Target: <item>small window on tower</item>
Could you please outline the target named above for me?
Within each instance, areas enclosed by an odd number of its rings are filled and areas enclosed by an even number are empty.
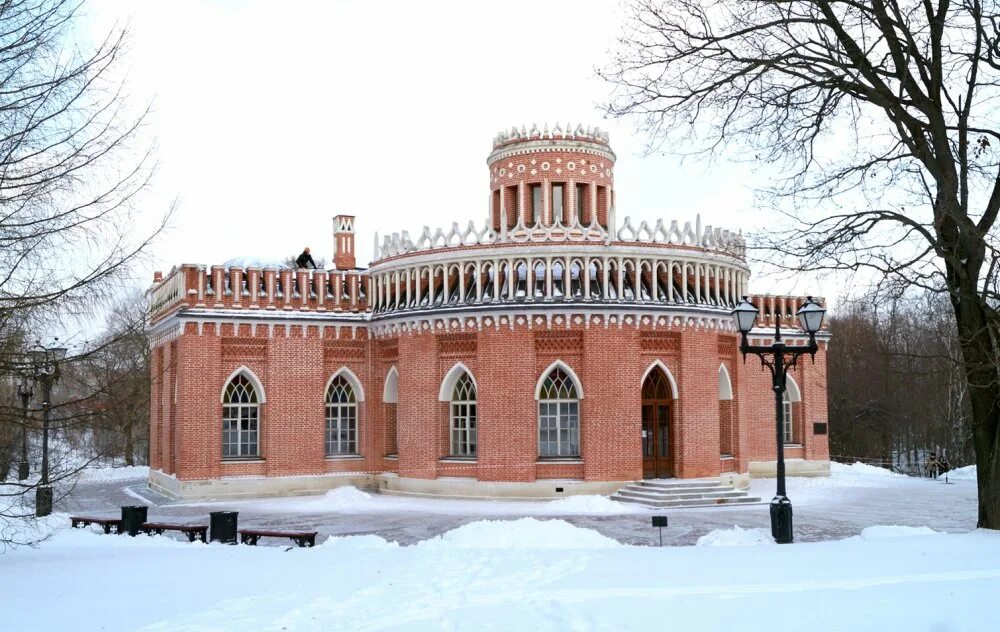
[[[585,198],[587,190],[587,186],[584,184],[576,184],[576,196],[575,203],[576,217],[581,223],[585,223],[584,208]]]
[[[531,225],[536,225],[540,223],[542,219],[543,210],[542,193],[542,189],[541,185],[531,185],[532,203]]]
[[[564,208],[563,201],[563,193],[564,189],[563,184],[553,184],[552,187],[553,223],[557,221],[564,222],[563,212]]]

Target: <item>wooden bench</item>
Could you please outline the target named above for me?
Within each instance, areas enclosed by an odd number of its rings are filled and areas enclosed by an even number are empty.
[[[313,531],[286,531],[255,529],[240,529],[238,532],[241,538],[241,542],[246,545],[255,546],[260,537],[282,537],[291,539],[300,547],[314,547],[317,532]]]
[[[88,526],[91,524],[97,524],[101,526],[105,534],[113,533],[117,534],[121,533],[121,519],[115,518],[105,518],[81,516],[70,516],[72,528],[80,528]]]
[[[208,525],[179,524],[150,522],[146,522],[141,525],[140,530],[148,534],[155,534],[159,535],[166,531],[177,531],[185,533],[191,543],[197,539],[203,542],[207,542]]]

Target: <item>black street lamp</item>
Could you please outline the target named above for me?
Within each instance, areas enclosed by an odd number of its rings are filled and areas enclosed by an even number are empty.
[[[29,419],[28,414],[29,402],[33,396],[32,381],[25,375],[18,386],[18,394],[21,400],[22,406],[22,430],[21,437],[22,449],[21,460],[19,464],[18,475],[19,481],[24,481],[29,477],[30,469],[28,457],[28,444],[27,435]]]
[[[809,345],[788,347],[781,340],[780,319],[776,319],[774,342],[766,346],[749,345],[748,335],[752,330],[758,314],[757,308],[744,297],[734,310],[733,315],[741,335],[740,350],[745,360],[748,353],[756,354],[764,365],[770,369],[772,376],[772,385],[775,395],[777,457],[777,485],[776,496],[771,500],[770,511],[772,535],[777,543],[791,543],[793,538],[791,501],[787,498],[785,484],[784,439],[783,432],[784,402],[787,380],[787,370],[795,366],[799,357],[808,353],[814,360],[818,345],[815,337],[822,325],[826,310],[809,297],[797,312],[801,327],[809,336]]]
[[[48,449],[49,423],[51,404],[51,394],[53,386],[60,376],[60,363],[65,356],[67,349],[62,347],[55,346],[46,348],[37,343],[30,353],[31,359],[32,376],[36,382],[40,383],[42,390],[42,456],[41,473],[39,485],[36,489],[36,516],[41,517],[51,514],[53,501],[53,492],[49,484],[49,468]]]

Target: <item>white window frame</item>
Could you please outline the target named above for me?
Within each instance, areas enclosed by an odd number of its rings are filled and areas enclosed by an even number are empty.
[[[577,397],[564,397],[552,398],[538,397],[538,458],[579,458],[581,453],[580,444],[580,404],[579,391],[571,374],[560,367],[554,367],[546,373],[540,388],[540,393],[545,390],[544,383],[557,370],[561,370],[564,374],[572,395]],[[550,438],[554,432],[554,441]],[[549,437],[542,434],[547,433]]]
[[[326,457],[347,456],[353,456],[358,454],[357,440],[358,428],[358,396],[351,381],[342,375],[338,375],[330,382],[325,395],[326,412],[325,419],[324,448]],[[337,388],[343,388],[347,395],[347,401],[332,400],[331,396]]]
[[[793,405],[787,389],[783,398],[783,413],[782,426],[783,440],[785,444],[795,444],[794,432]]]
[[[240,373],[232,377],[227,383],[224,398],[222,418],[222,459],[232,459],[260,458],[260,419],[259,396],[252,380]],[[239,400],[238,391],[229,392],[231,388],[237,389],[241,387],[246,392],[248,401],[233,401],[234,397]],[[233,387],[235,380],[243,380],[240,385]],[[235,441],[229,440],[235,436]]]
[[[478,415],[476,386],[467,372],[456,380],[449,408],[450,453],[452,457],[476,458],[478,445]],[[462,389],[472,398],[462,399]]]

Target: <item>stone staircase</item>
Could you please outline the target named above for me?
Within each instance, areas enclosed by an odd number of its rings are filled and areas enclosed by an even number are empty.
[[[627,485],[611,496],[611,500],[640,504],[654,508],[689,507],[700,507],[728,505],[762,504],[760,497],[750,497],[745,490],[739,490],[730,485],[724,485],[717,479],[689,479],[683,480],[657,479],[640,481]]]

